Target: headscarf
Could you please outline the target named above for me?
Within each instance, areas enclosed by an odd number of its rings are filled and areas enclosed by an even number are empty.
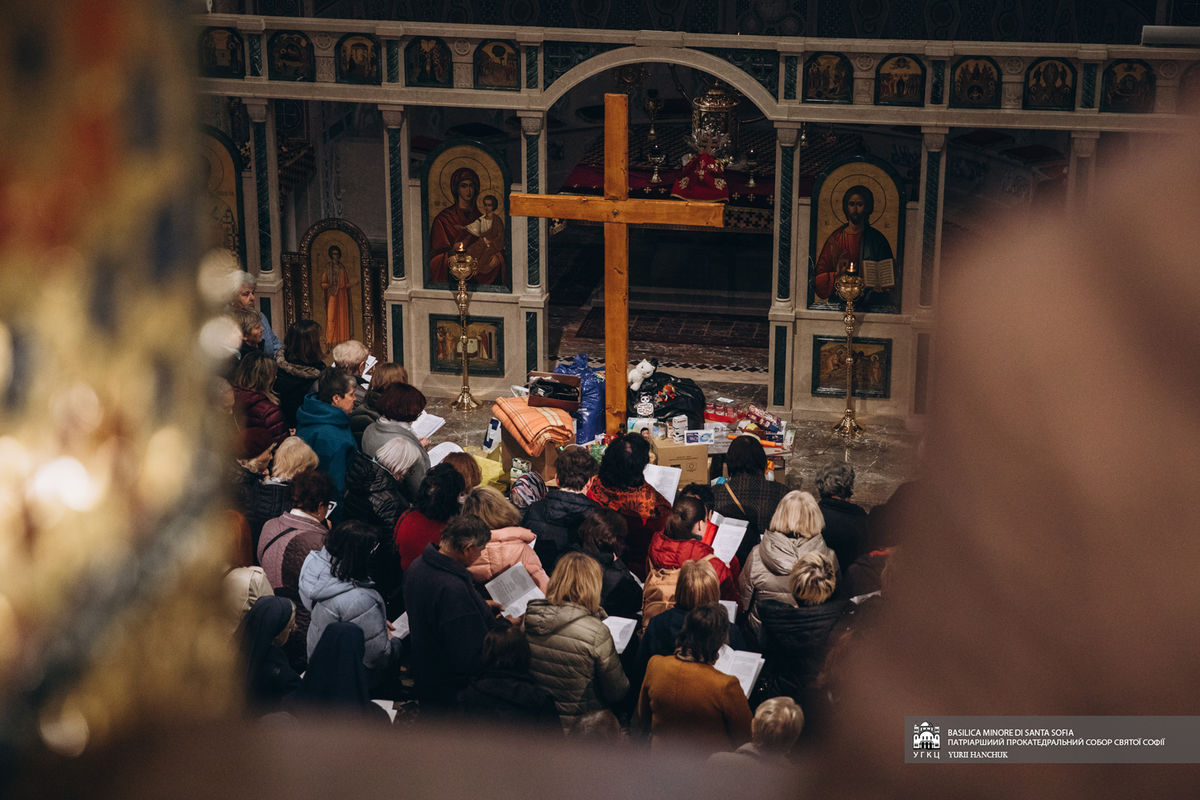
[[[327,710],[361,711],[371,703],[366,668],[364,664],[364,637],[362,629],[351,623],[332,623],[326,627],[311,656],[296,699],[311,707],[321,707]]]
[[[274,644],[274,640],[284,629],[291,619],[295,608],[291,600],[273,595],[266,595],[258,598],[245,616],[239,629],[240,639],[246,659],[247,690],[251,703],[259,705],[274,705],[293,689],[298,678],[280,648]]]

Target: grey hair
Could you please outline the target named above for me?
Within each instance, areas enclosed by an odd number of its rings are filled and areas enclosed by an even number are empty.
[[[818,471],[815,482],[819,494],[823,497],[842,497],[847,498],[852,495],[855,479],[855,471],[850,464],[840,461],[834,461],[825,465]]]
[[[397,436],[390,439],[381,446],[376,453],[375,460],[398,480],[402,480],[419,459],[421,455],[412,444],[401,437]]]

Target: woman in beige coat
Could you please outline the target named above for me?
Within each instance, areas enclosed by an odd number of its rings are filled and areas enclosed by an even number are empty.
[[[764,600],[775,600],[791,605],[796,605],[789,584],[789,575],[797,560],[806,553],[819,553],[825,555],[840,573],[836,556],[820,536],[824,523],[823,515],[815,498],[806,491],[790,491],[780,502],[760,543],[753,548],[741,573],[739,583],[739,607],[746,613],[749,627],[755,638],[761,642],[762,626],[757,607]]]
[[[602,621],[604,613],[600,608],[602,574],[600,566],[592,557],[572,551],[559,560],[551,577],[546,599],[530,601],[525,617],[525,625],[532,653],[531,671],[537,683],[553,695],[564,727],[568,727],[586,714],[612,707],[624,698],[629,687],[610,633]]]
[[[549,578],[532,547],[536,537],[528,528],[520,527],[521,513],[496,489],[489,487],[476,487],[470,490],[462,506],[462,515],[477,517],[486,524],[491,532],[491,539],[478,559],[467,568],[478,583],[485,583],[500,573],[518,563],[523,564],[537,586],[544,593],[548,590]]]

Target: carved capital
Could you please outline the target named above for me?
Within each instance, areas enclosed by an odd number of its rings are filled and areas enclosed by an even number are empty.
[[[799,132],[799,126],[794,126],[776,125],[777,140],[780,146],[785,147],[795,147]]]
[[[470,40],[462,39],[457,39],[452,41],[451,48],[454,54],[460,57],[465,57],[471,54],[474,49],[474,45]]]
[[[1099,132],[1093,131],[1071,131],[1071,151],[1072,155],[1082,158],[1090,158],[1094,156],[1097,142],[1099,137]]]
[[[852,61],[855,69],[862,72],[869,72],[874,70],[877,60],[875,54],[858,54],[852,57]]]
[[[945,145],[945,138],[948,132],[948,128],[942,127],[922,127],[922,138],[923,146],[926,151],[935,152],[943,150]]]
[[[242,102],[252,123],[265,123],[266,121],[269,101],[262,98],[244,98]]]
[[[544,116],[542,113],[518,112],[522,133],[527,136],[536,136],[541,132],[544,124]]]
[[[405,108],[403,106],[397,105],[386,105],[382,104],[378,106],[381,112],[383,121],[386,128],[399,128],[403,125]]]
[[[1172,60],[1162,61],[1151,62],[1155,72],[1158,77],[1169,81],[1178,77],[1180,71],[1179,62]]]
[[[1002,67],[1005,74],[1012,75],[1018,75],[1023,73],[1025,65],[1025,59],[1018,56],[1010,56],[1004,60]]]

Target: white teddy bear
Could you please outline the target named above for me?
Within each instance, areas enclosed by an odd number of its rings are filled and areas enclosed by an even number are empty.
[[[657,365],[657,359],[650,360],[644,359],[628,371],[627,377],[630,389],[634,391],[638,391],[642,385],[643,381],[655,372]]]

